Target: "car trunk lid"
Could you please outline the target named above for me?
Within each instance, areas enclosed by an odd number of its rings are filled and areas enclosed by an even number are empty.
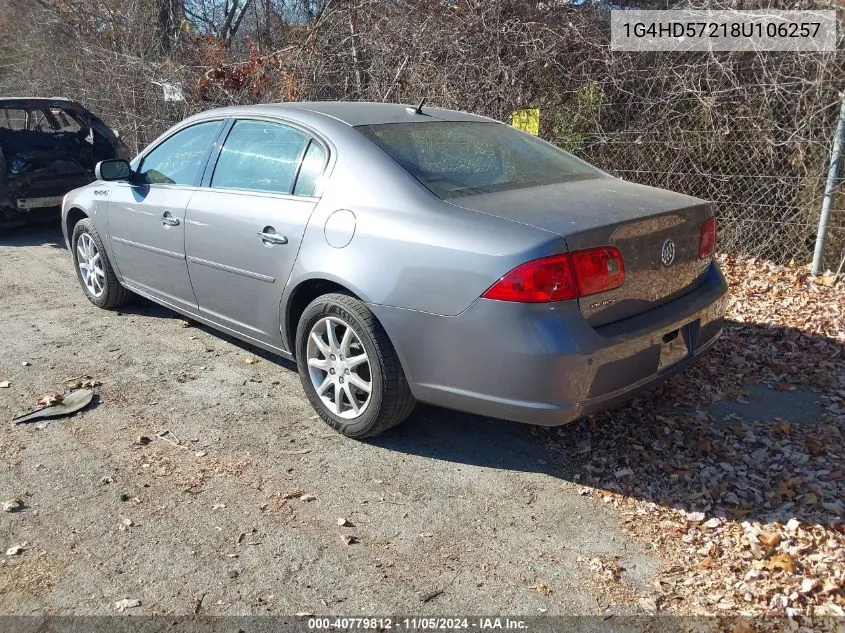
[[[626,279],[619,288],[579,298],[580,311],[591,325],[598,326],[642,313],[693,290],[703,281],[710,259],[699,259],[698,252],[701,227],[712,211],[709,203],[689,196],[606,177],[600,177],[542,186],[458,197],[450,200],[452,204],[515,221],[556,233],[564,237],[570,251],[612,245],[622,254]]]

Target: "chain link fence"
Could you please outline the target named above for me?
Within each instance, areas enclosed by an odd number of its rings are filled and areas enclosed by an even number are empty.
[[[809,156],[773,166],[771,153],[758,146],[759,134],[758,130],[733,130],[726,134],[712,130],[654,131],[633,130],[585,134],[576,153],[590,162],[621,178],[651,186],[673,190],[712,201],[719,221],[719,249],[723,252],[755,256],[783,263],[793,259],[802,262],[810,261],[816,241],[825,183],[827,178],[832,130],[820,130]],[[833,199],[840,201],[831,214],[826,260],[830,265],[844,247],[845,216],[841,194]],[[843,179],[840,175],[837,181],[840,193]],[[565,146],[565,139],[558,139]]]

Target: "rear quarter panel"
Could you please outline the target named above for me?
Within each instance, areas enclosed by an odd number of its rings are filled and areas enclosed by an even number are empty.
[[[528,259],[566,250],[564,239],[554,233],[447,204],[431,194],[389,157],[351,128],[335,132],[338,155],[330,177],[324,186],[322,198],[311,216],[287,290],[288,295],[302,282],[315,278],[329,279],[347,287],[368,303],[386,305],[450,316],[461,313],[501,276]],[[326,240],[326,222],[335,211],[351,210],[355,217],[354,235],[348,245],[337,249]]]

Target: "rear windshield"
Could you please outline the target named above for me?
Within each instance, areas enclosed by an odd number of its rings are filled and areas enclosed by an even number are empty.
[[[430,190],[441,198],[448,199],[460,196],[500,191],[558,183],[566,181],[602,177],[602,172],[548,143],[503,124],[480,122],[424,122],[420,123],[401,123],[358,126],[357,130],[381,148]]]

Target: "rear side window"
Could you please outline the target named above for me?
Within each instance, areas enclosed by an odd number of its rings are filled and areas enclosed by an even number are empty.
[[[293,193],[300,196],[312,196],[316,188],[318,180],[322,174],[326,158],[326,153],[322,146],[312,140],[303,158],[303,160]]]
[[[361,126],[355,128],[387,153],[412,175],[439,197],[447,199],[459,196],[499,191],[557,183],[569,180],[601,177],[601,172],[569,154],[541,140],[503,124],[480,122],[426,122],[422,123],[402,123]]]
[[[73,113],[59,108],[51,108],[50,112],[57,125],[59,130],[63,132],[70,132],[77,133],[83,129],[83,124]]]
[[[87,127],[82,119],[76,113],[56,107],[44,108],[0,108],[0,129],[34,131],[48,133],[78,133],[82,131],[87,131]]]
[[[8,108],[2,108],[0,111],[0,128],[4,128],[10,130],[27,130],[27,113],[24,109]]]
[[[144,157],[138,170],[143,182],[150,184],[162,184],[193,185],[197,184],[211,146],[221,127],[223,121],[209,121],[186,128],[169,137]]]
[[[211,187],[239,189],[287,194],[291,193],[299,161],[310,139],[306,134],[288,126],[269,122],[244,120],[235,122],[224,143],[211,180]]]

